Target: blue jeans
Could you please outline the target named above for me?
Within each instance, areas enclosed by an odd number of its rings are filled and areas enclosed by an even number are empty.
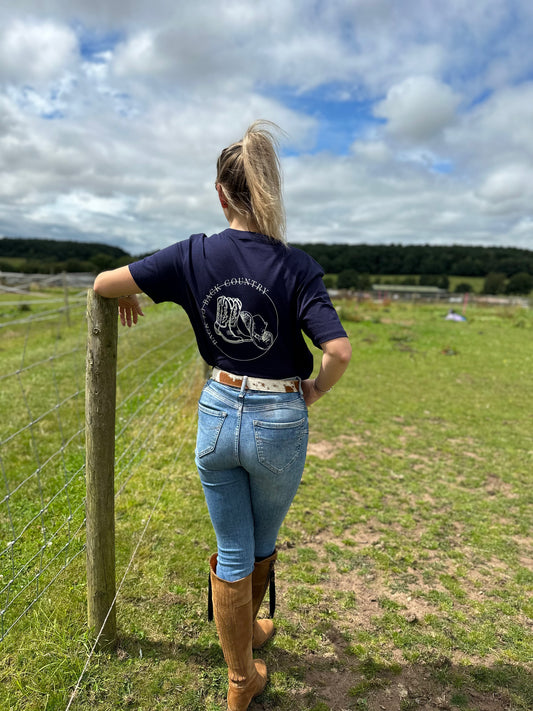
[[[209,380],[202,391],[198,407],[198,428],[196,452],[196,462],[217,541],[218,552],[217,577],[233,582],[247,576],[253,571],[255,559],[269,556],[275,549],[278,532],[300,484],[305,461],[308,437],[308,422],[307,409],[301,393],[276,393],[239,389]]]

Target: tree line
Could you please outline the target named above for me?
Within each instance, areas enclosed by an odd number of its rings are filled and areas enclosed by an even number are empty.
[[[0,241],[0,271],[13,271],[31,273],[89,272],[94,273],[126,264],[132,260],[131,256],[121,248],[101,243],[88,243],[73,241],[65,241],[35,238],[16,238],[2,237]]]
[[[508,277],[521,272],[526,272],[533,276],[533,252],[529,250],[507,247],[409,245],[323,244],[318,243],[298,245],[318,261],[326,273],[338,274],[347,269],[355,269],[358,273],[392,275],[441,275],[456,276],[483,277],[491,273],[501,273]]]
[[[405,284],[432,285],[447,289],[450,276],[484,277],[486,293],[528,293],[533,287],[533,251],[511,247],[406,245],[394,244],[387,245],[306,243],[294,245],[311,255],[322,267],[329,278],[331,287],[365,289],[371,287],[371,281],[380,275],[395,275]],[[0,238],[0,271],[24,271],[29,273],[96,272],[126,264],[136,259],[121,248],[101,243],[91,243],[33,238],[5,238]],[[466,282],[461,285],[465,291],[471,287]]]
[[[529,294],[533,289],[533,251],[509,247],[407,245],[327,244],[320,243],[298,245],[320,263],[326,274],[325,281],[329,288],[368,290],[374,283],[382,281],[378,275],[395,275],[394,282],[403,285],[435,286],[448,291],[451,277],[483,277],[482,292],[488,294]],[[459,281],[454,290],[463,293],[474,289],[468,281]]]

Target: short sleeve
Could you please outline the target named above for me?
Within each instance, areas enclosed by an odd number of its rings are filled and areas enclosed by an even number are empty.
[[[188,240],[172,245],[129,265],[130,272],[138,287],[151,298],[154,302],[159,303],[165,301],[170,301],[181,304],[186,296],[186,276],[184,272],[184,257]]]
[[[322,278],[324,273],[319,264],[308,256],[307,264],[300,274],[297,302],[298,320],[303,331],[312,341],[317,348],[323,343],[336,338],[346,337],[346,332],[341,323],[336,310],[332,303]]]

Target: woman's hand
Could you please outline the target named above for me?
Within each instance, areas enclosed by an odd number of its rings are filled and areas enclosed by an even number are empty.
[[[309,407],[322,397],[323,393],[319,392],[314,385],[316,379],[308,379],[306,380],[302,380],[301,384],[304,400],[308,408]]]
[[[313,404],[325,394],[331,390],[334,385],[338,382],[347,368],[351,358],[352,349],[347,337],[341,337],[320,344],[323,351],[323,355],[319,372],[316,378],[303,380],[301,383],[304,399],[308,407]]]
[[[130,327],[138,322],[138,316],[144,316],[136,294],[141,293],[141,289],[136,284],[131,274],[128,265],[111,270],[102,272],[96,277],[93,287],[96,294],[105,298],[118,298],[120,320],[123,326]]]
[[[131,327],[133,324],[137,324],[138,316],[145,316],[142,310],[137,296],[134,294],[127,296],[122,296],[118,298],[120,320],[123,326]]]

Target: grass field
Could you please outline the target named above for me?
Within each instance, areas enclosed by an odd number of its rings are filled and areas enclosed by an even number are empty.
[[[533,558],[531,528],[533,522],[531,404],[533,397],[533,315],[530,311],[471,308],[466,323],[444,322],[446,307],[347,303],[340,308],[354,348],[352,364],[342,383],[310,411],[311,444],[303,482],[279,539],[277,635],[262,653],[271,674],[267,691],[250,706],[250,710],[303,711],[458,709],[465,711],[524,711],[533,708]],[[213,624],[206,617],[208,557],[215,545],[193,460],[196,395],[201,384],[198,378],[188,371],[188,390],[173,397],[173,380],[159,383],[167,397],[164,424],[158,428],[157,440],[137,446],[138,459],[122,477],[117,505],[117,554],[119,646],[116,652],[93,655],[71,709],[211,711],[225,707],[226,671]],[[80,555],[0,645],[0,710],[64,709],[86,663],[90,642],[86,632],[84,569]],[[129,399],[128,427],[142,433],[151,415]],[[148,313],[159,324],[159,307]],[[126,388],[128,369],[120,382]]]

